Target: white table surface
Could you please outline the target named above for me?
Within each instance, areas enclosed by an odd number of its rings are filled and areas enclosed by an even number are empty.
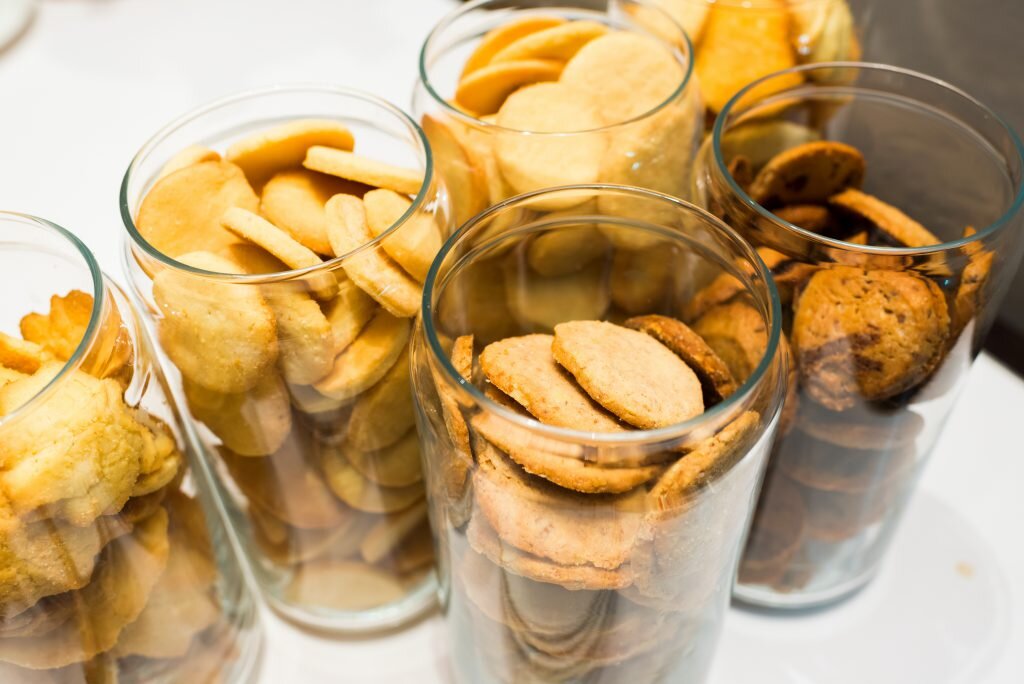
[[[451,0],[45,0],[22,38],[0,53],[0,208],[39,214],[75,231],[93,249],[106,271],[119,279],[120,221],[117,206],[118,185],[131,156],[152,133],[170,119],[206,101],[242,89],[282,82],[331,82],[370,90],[406,108],[414,80],[418,48],[430,26],[457,3]],[[730,612],[712,676],[713,684],[917,684],[1020,684],[1024,679],[1024,451],[1017,429],[1024,420],[1024,382],[987,356],[978,361],[879,578],[855,598],[822,613],[782,617],[735,609]],[[301,632],[265,612],[266,646],[259,682],[447,683],[445,638],[439,617],[433,616],[397,634],[369,639],[330,640]]]

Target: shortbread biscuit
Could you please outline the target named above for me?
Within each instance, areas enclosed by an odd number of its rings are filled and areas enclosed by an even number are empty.
[[[592,566],[605,570],[616,570],[629,562],[636,534],[641,522],[645,493],[639,490],[619,496],[600,496],[579,494],[562,489],[524,472],[492,446],[480,440],[477,454],[479,466],[473,476],[476,507],[502,540],[525,552],[568,566]]]
[[[565,62],[548,59],[526,59],[499,63],[493,63],[476,70],[460,81],[456,88],[455,101],[460,105],[478,116],[491,114],[497,112],[515,91],[527,85],[550,81],[557,81],[562,72]]]
[[[334,494],[351,507],[361,511],[372,513],[393,513],[404,510],[424,497],[424,488],[422,482],[400,487],[391,487],[383,486],[367,478],[351,465],[341,448],[325,445],[321,453],[323,471],[327,482]]]
[[[592,100],[604,125],[615,125],[631,120],[649,112],[667,101],[681,88],[685,74],[683,67],[676,59],[669,47],[650,36],[635,32],[614,31],[588,42],[566,63],[560,82],[579,94],[567,96]]]
[[[523,332],[507,307],[508,294],[505,277],[495,276],[503,268],[499,259],[485,259],[471,262],[459,270],[443,290],[435,308],[440,328],[457,335],[461,331],[471,330],[477,342],[483,345]]]
[[[319,392],[331,398],[342,400],[353,397],[368,389],[381,380],[402,354],[406,353],[411,325],[409,319],[394,317],[381,309],[352,343],[336,357],[333,369],[329,374],[314,385]]]
[[[577,226],[561,225],[554,229],[538,234],[530,241],[526,250],[526,260],[530,267],[541,276],[550,277],[563,276],[578,272],[609,252],[609,243],[598,229],[592,225],[580,224]],[[554,220],[556,212],[544,218]]]
[[[772,158],[758,173],[748,193],[758,203],[768,207],[804,204],[819,204],[848,189],[858,188],[862,185],[866,168],[864,157],[859,150],[847,144],[835,141],[818,141],[804,144],[784,151]]]
[[[751,304],[741,299],[714,306],[692,324],[692,327],[727,365],[735,380],[739,383],[745,382],[759,365],[765,353],[768,342],[768,331],[764,318]]]
[[[665,316],[655,315],[648,315],[629,319],[624,323],[627,327],[639,330],[652,336],[680,357],[696,374],[701,382],[705,397],[717,402],[728,397],[737,389],[738,385],[726,364],[700,336],[682,322]]]
[[[328,235],[336,255],[347,255],[341,265],[350,279],[389,312],[398,317],[414,317],[420,308],[421,291],[420,284],[379,249],[375,247],[369,247],[355,254],[348,255],[374,239],[368,227],[366,211],[363,202],[355,197],[347,195],[337,195],[326,204]]]
[[[187,378],[183,378],[183,387],[190,411],[195,419],[201,422],[222,441],[225,446],[241,456],[262,456],[273,453],[280,448],[291,431],[292,423],[289,397],[287,387],[276,371],[269,371],[252,389],[236,394],[225,394],[209,390],[193,382]]]
[[[153,278],[153,296],[161,315],[158,321],[158,334],[164,350],[175,365],[187,378],[208,389],[226,393],[243,392],[253,387],[276,362],[278,354],[277,332],[274,314],[259,290],[249,285],[229,283],[170,269],[163,269]],[[180,256],[179,261],[196,268],[221,273],[232,273],[236,267],[233,262],[210,253],[198,252]]]
[[[605,410],[579,387],[570,374],[557,363],[552,353],[553,335],[532,334],[520,337],[508,338],[488,345],[480,355],[481,368],[489,381],[521,405],[542,423],[588,432],[621,432],[627,430],[616,417]]]
[[[792,329],[792,340],[800,367],[801,385],[814,400],[833,410],[851,408],[860,399],[875,400],[888,398],[914,386],[929,375],[940,362],[950,330],[950,320],[944,295],[934,282],[912,273],[889,271],[866,271],[852,267],[838,266],[817,272],[806,285],[797,301]]]
[[[374,300],[348,278],[339,278],[338,283],[339,292],[335,298],[323,304],[323,312],[329,323],[331,328],[335,354],[340,354],[352,343],[375,315],[378,307]]]
[[[161,169],[157,177],[157,180],[161,179],[180,169],[200,163],[210,161],[221,161],[221,155],[216,151],[201,145],[189,145],[178,152],[168,160]]]
[[[346,439],[353,449],[361,451],[372,451],[385,448],[398,442],[415,424],[410,377],[409,353],[400,353],[397,360],[378,383],[360,396],[353,406],[346,432]]]
[[[853,188],[848,188],[842,192],[835,194],[828,199],[830,204],[865,219],[881,233],[898,244],[907,247],[916,248],[936,245],[943,242],[923,226],[898,209],[877,198]]]
[[[574,321],[556,325],[551,349],[556,361],[573,375],[590,397],[623,420],[641,429],[653,429],[683,422],[703,413],[704,407],[700,382],[692,369],[675,354],[651,336],[631,329],[600,321]]]
[[[407,595],[407,590],[393,574],[359,562],[335,560],[325,560],[300,565],[284,592],[284,599],[295,605],[306,605],[348,612],[364,611],[396,602]]]
[[[424,176],[422,170],[404,168],[339,149],[329,147],[313,146],[307,151],[303,164],[306,168],[348,180],[413,196],[419,195],[424,181]]]
[[[444,183],[452,209],[453,225],[460,226],[489,206],[487,180],[484,176],[484,170],[476,160],[466,141],[455,132],[456,123],[446,121],[438,117],[424,114],[421,122],[421,126],[430,143],[437,171]]]
[[[301,165],[309,148],[313,146],[325,146],[342,150],[353,150],[354,139],[349,128],[339,121],[331,119],[300,119],[290,121],[252,134],[232,144],[226,152],[226,158],[240,167],[254,187],[261,188],[275,173]]]
[[[264,186],[261,194],[260,213],[272,223],[286,232],[298,242],[320,255],[333,256],[327,233],[324,206],[332,196],[343,193],[361,197],[371,188],[360,184],[300,168],[278,172]]]
[[[789,10],[784,0],[766,0],[755,8],[717,4],[712,7],[706,20],[695,62],[695,71],[708,107],[713,112],[720,112],[729,100],[743,87],[765,76],[796,66],[796,55],[790,44],[790,27]],[[762,97],[784,88],[798,85],[804,80],[800,74],[793,74],[787,79],[776,79],[771,92],[762,87],[752,93],[752,97]]]
[[[603,124],[599,110],[588,100],[561,83],[538,83],[523,88],[509,95],[498,112],[497,125],[516,132],[497,131],[494,135],[494,151],[503,177],[517,193],[564,185],[593,183],[599,180],[600,167],[606,148],[604,136],[590,134],[571,135],[576,132],[600,128]],[[540,135],[528,135],[518,131],[526,131]],[[565,208],[551,205],[551,209]],[[561,133],[566,135],[543,135]]]
[[[605,24],[587,20],[581,20],[562,24],[528,34],[509,44],[494,54],[491,64],[528,59],[546,59],[568,61],[587,43],[607,33],[609,29]]]
[[[93,296],[79,290],[72,290],[63,296],[53,295],[50,300],[50,310],[47,314],[31,313],[22,318],[19,325],[22,336],[25,340],[41,345],[58,360],[66,361],[72,356],[84,337],[91,319],[93,308]]]
[[[516,20],[501,24],[484,35],[466,62],[461,73],[460,79],[464,78],[474,71],[492,62],[493,56],[508,45],[529,34],[563,24],[567,21],[563,18],[549,15],[529,15]]]
[[[258,210],[259,200],[240,168],[227,161],[211,161],[191,165],[174,172],[158,181],[147,193],[142,202],[135,220],[137,229],[143,238],[157,250],[173,258],[200,250],[215,252],[240,241],[235,235],[221,226],[221,218],[228,209],[235,207],[254,212]]]
[[[360,545],[360,554],[364,561],[371,564],[379,563],[387,558],[427,517],[427,501],[422,501],[405,510],[379,519],[367,532]]]
[[[418,438],[415,429],[410,429],[393,443],[372,451],[364,451],[354,447],[350,442],[346,442],[343,448],[350,464],[366,478],[385,487],[403,488],[423,481]]]
[[[33,342],[16,338],[0,331],[0,365],[10,370],[27,374],[35,373],[42,366],[53,359],[52,354],[45,348]]]
[[[605,264],[596,260],[580,271],[556,277],[544,277],[528,272],[518,260],[511,260],[506,263],[504,271],[508,310],[524,330],[546,331],[565,320],[589,320],[604,317],[610,303],[610,293],[607,281]]]
[[[675,294],[673,285],[676,275],[677,253],[667,245],[659,244],[640,250],[618,248],[613,256],[609,281],[610,292],[613,303],[628,314],[638,314],[662,309],[673,301]]]
[[[441,247],[441,233],[433,215],[422,208],[409,217],[405,216],[413,204],[409,199],[391,190],[375,189],[365,194],[363,200],[369,229],[374,238],[379,237],[388,231],[392,231],[381,242],[384,251],[407,272],[420,282],[424,281],[434,257]],[[404,218],[404,222],[390,230]]]

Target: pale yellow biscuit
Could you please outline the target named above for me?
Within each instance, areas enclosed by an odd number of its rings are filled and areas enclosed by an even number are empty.
[[[354,139],[350,130],[339,121],[328,119],[302,119],[287,122],[248,136],[232,144],[226,152],[226,158],[240,167],[254,187],[260,187],[277,172],[301,165],[308,149],[313,146],[319,145],[346,150],[353,149]]]
[[[297,409],[308,415],[315,417],[324,416],[333,419],[337,417],[336,413],[351,403],[351,399],[340,400],[329,397],[321,393],[314,386],[292,385],[288,388],[292,403]]]
[[[350,415],[346,435],[349,444],[355,449],[362,451],[373,451],[395,444],[414,426],[415,422],[410,376],[409,354],[404,350],[381,380],[358,398]]]
[[[418,194],[424,181],[423,171],[397,166],[342,150],[328,147],[314,146],[309,149],[303,162],[306,168],[371,186],[388,189],[414,196]]]
[[[425,113],[420,124],[430,143],[438,175],[444,180],[445,189],[451,204],[453,222],[456,227],[462,225],[489,205],[485,170],[479,162],[477,154],[469,148],[470,143],[456,132],[456,123],[443,120]]]
[[[555,277],[544,277],[528,272],[518,260],[510,260],[504,269],[506,302],[514,320],[527,330],[548,330],[563,321],[578,319],[589,320],[603,317],[610,304],[611,298],[606,276],[606,269],[603,261],[593,261],[581,271]]]
[[[653,37],[634,32],[614,31],[585,44],[566,65],[560,82],[578,93],[575,97],[586,97],[593,101],[604,125],[613,125],[628,121],[648,112],[665,102],[681,87],[684,76],[683,68],[668,47]]]
[[[478,117],[497,112],[514,92],[527,85],[550,81],[557,81],[562,72],[565,63],[557,60],[529,59],[490,64],[475,71],[460,81],[456,89],[455,101]]]
[[[599,180],[600,164],[606,149],[604,137],[595,134],[572,135],[528,135],[518,132],[547,133],[569,133],[599,128],[603,124],[598,109],[561,83],[539,83],[518,90],[507,98],[498,113],[497,124],[514,132],[497,131],[494,135],[494,148],[497,161],[505,180],[519,193],[555,186],[593,183]],[[586,198],[581,192],[579,202]]]
[[[491,60],[491,64],[527,59],[547,59],[567,61],[575,55],[588,42],[607,33],[609,29],[605,24],[587,20],[570,22],[531,33],[509,44],[497,52]]]
[[[281,447],[290,432],[292,425],[289,397],[287,387],[276,371],[270,371],[251,389],[241,393],[227,394],[211,391],[183,377],[183,385],[190,412],[222,441],[225,446],[241,456],[261,456],[273,453]]]
[[[360,546],[360,554],[365,562],[372,564],[378,563],[383,560],[395,550],[427,517],[427,501],[422,501],[398,513],[381,518],[369,529]]]
[[[568,370],[593,399],[620,418],[641,429],[654,429],[683,422],[703,413],[704,407],[700,381],[690,367],[670,350],[652,337],[640,332],[602,321],[573,321],[556,325],[551,351],[560,365]]]
[[[351,465],[368,479],[386,487],[405,487],[419,483],[423,480],[418,439],[415,429],[409,429],[403,436],[393,443],[374,451],[365,451],[355,448],[349,443],[345,442],[345,452]]]
[[[408,593],[401,583],[393,574],[359,562],[329,560],[301,565],[284,591],[285,599],[296,605],[309,605],[341,611],[364,611],[401,600]]]
[[[550,335],[535,334],[509,338],[488,345],[480,355],[481,368],[489,381],[522,406],[540,421],[551,425],[589,432],[619,432],[627,430],[614,416],[604,410],[583,391],[563,368],[557,364],[551,350],[554,337]]]
[[[9,384],[19,380],[22,380],[29,377],[27,374],[7,368],[7,367],[0,365],[0,389]]]
[[[84,337],[92,316],[93,306],[93,296],[79,290],[72,290],[63,296],[53,295],[50,300],[51,309],[47,314],[29,313],[21,319],[19,326],[22,336],[25,340],[41,345],[59,360],[66,361],[72,356]]]
[[[331,327],[335,354],[339,354],[351,344],[374,316],[378,308],[376,302],[353,282],[349,278],[339,279],[339,291],[336,297],[323,305],[323,311]]]
[[[381,309],[350,346],[336,358],[333,370],[324,378],[314,385],[318,391],[329,397],[342,400],[355,396],[368,389],[381,380],[406,349],[412,323],[407,319],[394,317]]]
[[[158,321],[158,333],[164,350],[178,369],[192,381],[209,389],[226,393],[242,392],[253,387],[276,362],[278,354],[277,332],[274,314],[259,290],[251,286],[218,281],[166,268],[153,278],[153,296],[161,315]],[[231,273],[237,268],[233,262],[210,253],[199,252],[180,256],[180,261],[196,268],[221,273]]]
[[[704,2],[693,2],[693,0],[658,0],[658,4],[663,11],[669,15],[677,24],[683,28],[694,46],[698,44],[701,38],[703,30],[711,5]]]
[[[53,359],[52,355],[43,347],[33,342],[22,340],[0,331],[0,365],[10,370],[22,373],[34,373],[44,364]]]
[[[173,258],[199,250],[215,252],[240,241],[235,235],[220,226],[221,217],[229,208],[236,207],[254,212],[258,210],[259,200],[240,168],[229,162],[211,161],[191,165],[174,172],[158,181],[146,194],[136,215],[136,227],[144,239],[157,250]]]
[[[173,432],[167,424],[155,416],[142,409],[130,409],[132,415],[142,427],[143,447],[140,457],[140,472],[131,492],[131,498],[144,496],[160,491],[175,480],[184,467],[185,459],[179,448]]]
[[[190,145],[181,150],[173,156],[161,169],[157,177],[157,180],[161,179],[180,169],[200,163],[210,161],[221,161],[221,155],[216,151],[201,145]]]
[[[441,233],[433,215],[421,208],[393,230],[382,240],[381,245],[387,254],[407,272],[420,282],[424,281],[433,259],[441,245]],[[363,199],[369,230],[374,237],[379,237],[398,223],[411,208],[412,201],[393,191],[385,189],[377,189],[366,193]]]
[[[340,448],[327,446],[322,452],[322,466],[327,482],[331,489],[340,499],[353,508],[370,513],[394,513],[410,507],[423,497],[424,489],[422,482],[402,487],[388,487],[380,485],[367,478],[353,467]]]
[[[395,316],[412,318],[419,311],[421,295],[420,284],[403,270],[380,249],[375,246],[346,257],[341,266],[353,282]],[[367,224],[366,209],[361,199],[347,195],[336,195],[327,204],[328,235],[336,256],[345,255],[364,246],[373,239]]]
[[[460,80],[474,71],[490,63],[495,55],[506,46],[529,34],[563,24],[567,21],[563,18],[555,16],[535,15],[520,18],[500,25],[485,34],[467,60],[461,73]]]
[[[542,276],[562,276],[577,272],[609,252],[609,242],[596,227],[582,223],[578,225],[560,225],[556,228],[536,235],[529,243],[526,252],[526,259],[531,268]],[[549,220],[557,217],[558,212],[553,212],[544,219]],[[590,213],[585,211],[573,211],[573,213]]]
[[[340,193],[362,196],[370,187],[304,169],[298,168],[278,172],[266,184],[261,192],[260,213],[272,223],[288,233],[298,242],[320,255],[332,255],[331,247],[327,237],[324,207],[329,198]]]

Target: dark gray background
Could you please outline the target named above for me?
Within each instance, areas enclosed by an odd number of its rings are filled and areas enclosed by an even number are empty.
[[[861,24],[864,41],[864,58],[869,61],[888,63],[921,71],[948,81],[978,98],[1010,123],[1020,135],[1024,135],[1024,0],[849,0]],[[1024,271],[1023,267],[1018,272],[998,320],[988,338],[986,347],[1019,373],[1024,374]]]

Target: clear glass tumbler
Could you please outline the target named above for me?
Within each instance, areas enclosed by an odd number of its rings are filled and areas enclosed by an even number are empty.
[[[434,150],[438,169],[451,196],[455,223],[460,226],[486,207],[520,193],[570,184],[610,183],[640,187],[687,199],[692,187],[692,163],[704,129],[703,106],[693,78],[692,47],[684,32],[649,0],[522,2],[480,0],[466,4],[440,21],[427,38],[420,53],[419,78],[413,94],[413,113],[423,127]],[[603,197],[604,209],[616,213],[619,198]],[[461,96],[480,111],[475,111],[457,97]],[[512,44],[517,36],[527,43]],[[499,46],[512,50],[503,56]]]
[[[121,193],[127,273],[157,331],[173,383],[181,390],[259,584],[271,606],[300,623],[332,630],[357,631],[396,626],[434,606],[436,587],[408,372],[408,341],[420,303],[421,286],[410,263],[421,263],[423,275],[448,229],[447,206],[434,179],[430,151],[420,128],[400,110],[371,95],[334,87],[295,86],[244,93],[215,102],[172,123],[144,145],[127,171]],[[248,166],[249,181],[260,194],[258,214],[282,226],[291,224],[280,219],[280,178],[300,174],[305,179],[298,189],[316,189],[306,215],[326,222],[328,200],[342,194],[377,224],[375,236],[362,224],[343,250],[336,241],[320,247],[307,232],[298,234],[312,247],[294,248],[311,261],[303,268],[289,267],[253,244],[230,242],[215,254],[187,264],[152,246],[140,228],[148,194],[175,175],[160,179],[162,165],[190,145],[223,146],[276,126],[287,140],[299,122],[319,122],[312,128],[332,131],[341,123],[355,141],[355,154],[370,159],[372,173],[414,178],[413,199],[300,167],[310,139],[298,134],[288,153],[273,159],[275,176],[259,185]],[[212,160],[211,169],[247,183],[229,162]],[[253,197],[253,191],[246,184],[235,196]],[[193,207],[202,215],[214,202]]]
[[[254,605],[210,491],[208,476],[184,446],[179,421],[148,337],[127,297],[102,274],[89,250],[65,229],[32,216],[0,212],[0,272],[5,294],[0,309],[0,679],[9,684],[62,682],[201,683],[249,681],[260,641]]]
[[[784,306],[785,333],[793,350],[796,370],[794,416],[777,440],[760,506],[740,572],[738,597],[765,606],[796,607],[823,604],[854,592],[876,573],[924,464],[933,449],[1018,264],[1022,249],[1022,160],[1019,140],[998,116],[965,93],[925,75],[881,65],[837,63],[795,70],[766,78],[737,95],[723,111],[705,151],[698,179],[703,203],[755,245],[772,267]]]
[[[425,312],[413,340],[413,380],[433,526],[438,545],[442,603],[458,682],[701,682],[705,678],[728,604],[738,557],[784,398],[785,356],[781,351],[779,309],[767,270],[750,247],[714,217],[687,203],[641,189],[599,185],[555,189],[524,195],[493,207],[462,228],[442,249],[425,286]],[[629,318],[659,315],[682,319],[693,294],[721,274],[732,274],[745,290],[743,339],[745,371],[736,373],[737,388],[724,399],[708,397],[706,411],[687,421],[650,430],[592,431],[539,422],[482,376],[487,345],[505,339],[538,340],[566,321],[602,320],[621,324]],[[535,374],[539,355],[507,369],[509,373]],[[596,200],[614,197],[627,209],[614,213],[595,208]],[[552,388],[550,400],[543,387],[530,401],[560,404],[561,389]],[[706,328],[707,340],[718,348],[731,332]],[[581,209],[549,212],[552,202]],[[667,218],[662,224],[648,223],[651,214]]]

